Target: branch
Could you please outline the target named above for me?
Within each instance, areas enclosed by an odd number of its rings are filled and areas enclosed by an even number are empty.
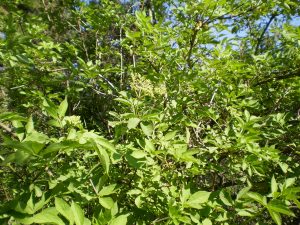
[[[201,28],[202,28],[204,24],[202,23],[204,22],[198,21],[196,22],[196,26],[194,27],[192,36],[190,42],[189,50],[187,56],[187,60],[186,58],[188,66],[191,70],[192,65],[191,60],[192,51],[195,46],[195,43],[197,35],[200,29]]]
[[[257,55],[259,50],[259,48],[263,39],[263,38],[271,23],[275,18],[277,16],[276,14],[272,14],[272,15],[269,20],[261,34],[257,41],[257,46],[256,44],[255,53],[253,54]]]
[[[140,61],[144,62],[149,63],[151,67],[155,70],[156,73],[160,73],[160,71],[154,64],[150,59],[144,59],[146,60],[143,59]]]
[[[211,19],[207,19],[206,23],[211,23],[219,19],[219,20],[228,19],[232,19],[239,16],[252,10],[254,8],[249,8],[246,12],[242,12],[236,15],[228,15],[238,9],[244,5],[244,3],[240,5],[230,11],[225,13],[221,15]]]
[[[300,77],[300,70],[296,70],[298,71],[295,71],[288,73],[284,75],[281,75],[274,77],[269,78],[265,80],[259,82],[255,84],[254,85],[254,86],[258,86],[269,82],[271,81],[278,80],[282,80],[295,77]]]
[[[223,14],[214,18],[210,19],[208,17],[207,21],[204,22],[207,23],[211,23],[217,20],[222,20],[233,19],[239,17],[256,9],[259,5],[251,7],[247,9],[245,10],[247,11],[243,11],[238,14],[234,15],[229,15],[229,14],[234,12],[236,10],[242,7],[245,3],[244,3],[240,5],[230,11]]]
[[[15,138],[18,138],[18,136],[12,131],[13,130],[1,122],[0,123],[0,127],[8,133]]]

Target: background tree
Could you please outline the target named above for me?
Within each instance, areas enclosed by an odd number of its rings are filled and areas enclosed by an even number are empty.
[[[7,1],[0,2],[0,62],[1,104],[0,125],[1,129],[0,172],[2,176],[0,198],[0,221],[4,224],[171,224],[295,224],[299,215],[299,151],[300,47],[299,13],[298,0],[282,1],[184,1],[136,1],[89,1],[65,0]]]

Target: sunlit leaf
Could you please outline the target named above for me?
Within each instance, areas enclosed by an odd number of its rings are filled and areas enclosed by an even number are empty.
[[[111,194],[115,193],[116,184],[114,184],[107,186],[103,187],[99,193],[97,194],[102,197],[103,196],[111,195]]]
[[[64,199],[59,198],[55,198],[55,207],[59,213],[63,215],[64,217],[70,221],[73,221],[73,216],[71,208],[68,203],[63,200]]]
[[[295,214],[288,208],[289,207],[285,205],[284,202],[281,201],[276,199],[271,200],[267,205],[267,208],[271,210],[272,211],[284,214],[290,216],[295,216]]]
[[[65,116],[66,112],[68,108],[68,105],[67,96],[61,103],[58,108],[57,112],[60,118],[63,118],[61,117]]]
[[[35,223],[42,224],[53,223],[59,225],[63,225],[65,224],[57,214],[58,214],[58,211],[54,208],[48,208],[42,211],[42,212],[37,214],[33,216],[32,221]]]
[[[186,203],[186,205],[192,208],[199,208],[201,204],[207,203],[211,193],[206,191],[198,191],[191,195]]]
[[[277,225],[281,225],[282,224],[282,220],[281,215],[277,212],[271,211],[273,210],[268,210],[270,215],[271,215],[271,216],[273,220]]]
[[[104,208],[111,209],[113,207],[114,203],[113,199],[110,197],[101,197],[99,198],[99,202]]]
[[[130,118],[127,123],[128,123],[127,126],[129,130],[132,129],[136,128],[140,121],[140,119],[138,118]]]
[[[77,203],[73,202],[72,202],[71,206],[71,210],[74,217],[74,221],[76,225],[84,225],[84,213],[80,206]]]
[[[121,215],[113,219],[109,222],[109,225],[126,225],[127,223],[127,217],[130,215],[128,214],[124,215]]]

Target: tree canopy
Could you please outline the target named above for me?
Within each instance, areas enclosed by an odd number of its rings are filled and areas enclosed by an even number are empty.
[[[298,224],[300,216],[300,134],[300,0],[270,0],[266,1],[248,0],[115,0],[1,0],[0,5],[0,183],[0,224],[117,225],[176,224],[220,225],[241,224]]]

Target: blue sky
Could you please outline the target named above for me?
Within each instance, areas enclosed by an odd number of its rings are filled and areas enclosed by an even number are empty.
[[[225,30],[221,32],[218,34],[222,34],[224,36],[220,39],[227,38],[232,38],[237,36],[237,35],[240,36],[244,36],[246,33],[242,31],[243,32],[240,32],[236,35],[237,34],[233,34],[229,31]],[[296,16],[298,17],[293,17],[291,21],[290,22],[291,25],[296,26],[300,26],[300,16]],[[1,39],[5,38],[5,34],[4,33],[0,31],[0,39]],[[81,0],[84,2],[88,3],[92,0]],[[121,0],[121,2],[128,2],[128,0]]]

